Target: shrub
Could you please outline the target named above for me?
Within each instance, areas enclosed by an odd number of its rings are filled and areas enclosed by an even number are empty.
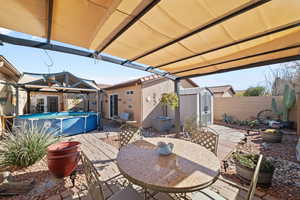
[[[235,153],[233,156],[234,160],[239,163],[239,164],[243,166],[251,169],[255,169],[256,166],[259,158],[259,155],[255,154],[251,154]],[[260,171],[267,172],[273,172],[275,168],[272,162],[267,160],[264,157],[261,164],[261,166]]]
[[[198,127],[197,118],[196,116],[190,116],[192,117],[187,117],[189,118],[185,119],[184,124],[184,130],[189,133],[191,133],[196,130],[197,130]]]
[[[262,96],[266,94],[266,88],[261,86],[258,86],[254,87],[250,87],[245,91],[244,96]]]
[[[48,128],[44,126],[40,128],[38,127],[29,128],[24,126],[22,129],[16,129],[14,133],[9,133],[3,141],[2,141],[0,153],[0,167],[26,167],[32,165],[43,158],[46,154],[48,146],[58,141],[59,138],[53,136],[57,131],[50,132]]]
[[[234,118],[232,116],[228,115],[225,113],[222,115],[223,120],[222,118],[223,122],[225,122],[227,124],[233,124],[234,122]]]

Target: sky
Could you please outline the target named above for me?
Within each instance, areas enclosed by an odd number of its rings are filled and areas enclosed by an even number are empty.
[[[107,84],[114,84],[144,76],[150,75],[150,73],[129,68],[119,65],[84,57],[52,51],[46,51],[41,49],[11,45],[4,43],[3,47],[0,44],[0,55],[2,55],[17,68],[20,72],[48,73],[48,69],[51,73],[64,71],[68,71],[82,78],[94,80],[98,83]],[[271,66],[267,66],[218,74],[199,77],[191,79],[194,81],[201,87],[227,85],[232,85],[235,90],[243,90],[253,86],[265,86],[265,75],[272,69],[280,68],[280,65],[273,65]],[[42,40],[37,37],[19,33],[5,29],[0,27],[0,33],[25,38],[35,40]]]

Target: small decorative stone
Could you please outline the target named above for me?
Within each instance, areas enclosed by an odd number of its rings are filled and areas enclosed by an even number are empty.
[[[264,198],[263,196],[263,200],[279,200],[279,199],[275,197],[268,194],[268,196],[267,194]]]
[[[59,196],[61,195],[54,195],[50,197],[46,200],[61,200],[63,199]]]
[[[296,147],[296,157],[297,161],[300,161],[300,139],[299,137]]]

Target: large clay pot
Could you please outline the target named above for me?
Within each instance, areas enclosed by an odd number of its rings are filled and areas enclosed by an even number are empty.
[[[270,133],[265,130],[262,130],[261,132],[261,136],[264,141],[270,143],[280,143],[282,139],[283,135],[281,131],[279,130],[274,131],[276,132]]]
[[[245,180],[249,182],[251,182],[252,179],[254,175],[254,169],[249,168],[242,165],[238,162],[236,162],[236,171],[238,176]],[[258,177],[258,179],[257,183],[262,186],[266,186],[266,187],[271,185],[273,174],[273,170],[272,172],[268,172],[262,171],[260,170]]]
[[[79,159],[79,148],[80,142],[77,142],[74,141],[70,142],[60,142],[52,145],[47,148],[47,153],[48,167],[51,172],[55,177],[60,178],[68,176],[72,173],[77,166]]]

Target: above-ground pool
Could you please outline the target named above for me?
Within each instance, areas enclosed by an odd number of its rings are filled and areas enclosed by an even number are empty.
[[[39,113],[19,116],[14,119],[14,128],[25,128],[24,125],[26,128],[39,127],[44,127],[48,128],[51,132],[55,132],[56,135],[71,135],[88,132],[97,129],[98,125],[101,125],[100,121],[101,121],[99,114],[92,112],[56,112],[54,113]]]

